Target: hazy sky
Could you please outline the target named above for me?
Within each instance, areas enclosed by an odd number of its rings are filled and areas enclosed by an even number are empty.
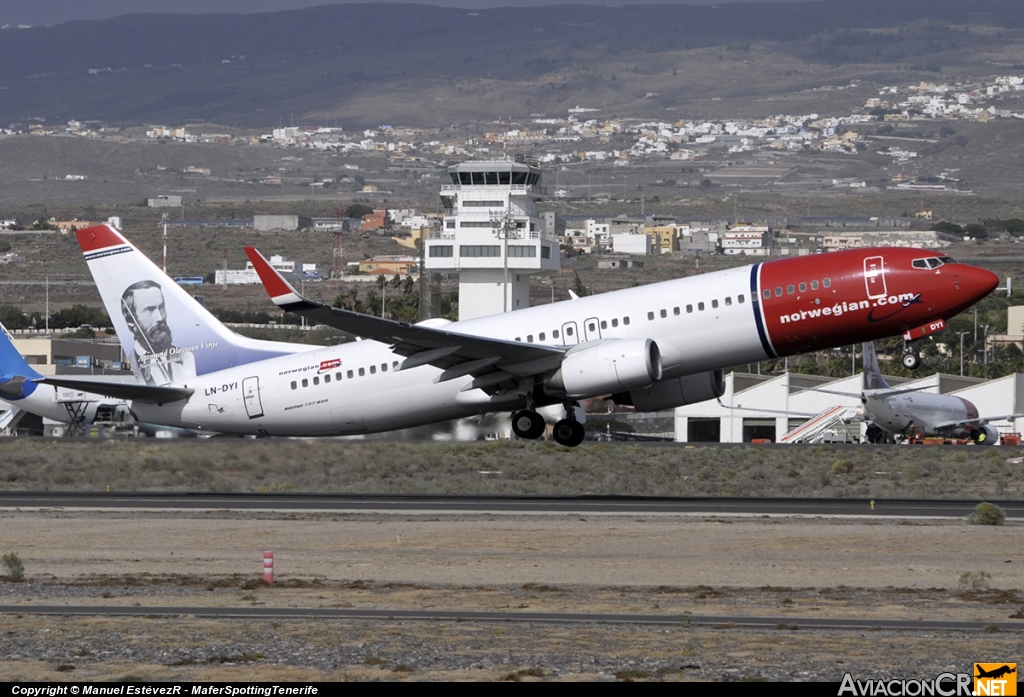
[[[91,19],[103,19],[127,13],[240,13],[267,12],[302,8],[319,5],[364,2],[368,0],[0,0],[0,25],[52,25],[74,20]],[[506,6],[569,4],[636,5],[660,3],[685,4],[716,4],[741,0],[419,0],[419,4],[478,9]],[[798,0],[743,0],[749,2],[782,1],[802,1]],[[410,0],[375,0],[386,2],[397,2]]]

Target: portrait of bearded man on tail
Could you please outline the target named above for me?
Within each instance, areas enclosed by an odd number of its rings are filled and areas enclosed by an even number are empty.
[[[196,377],[195,361],[191,351],[178,349],[173,343],[173,338],[167,319],[164,294],[159,283],[148,279],[130,285],[121,296],[121,310],[129,329],[133,332],[135,341],[129,359],[137,379],[147,384],[160,386],[190,380]]]

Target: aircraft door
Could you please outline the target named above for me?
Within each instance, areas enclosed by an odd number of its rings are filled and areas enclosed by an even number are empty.
[[[883,257],[879,256],[869,257],[864,260],[864,275],[867,294],[870,299],[875,299],[887,295],[886,287],[884,263]]]
[[[579,343],[579,339],[576,322],[567,322],[562,325],[563,344],[567,346],[571,345],[575,345]]]
[[[254,376],[243,379],[242,384],[242,389],[245,406],[249,419],[253,419],[263,417],[264,413],[260,397],[259,388],[259,378]]]
[[[600,324],[599,320],[596,318],[589,318],[584,321],[584,340],[589,342],[589,341],[601,340]]]

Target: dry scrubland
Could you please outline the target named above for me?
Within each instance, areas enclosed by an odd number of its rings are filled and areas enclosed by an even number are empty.
[[[309,440],[255,440],[225,439],[178,441],[124,440],[69,442],[14,439],[0,442],[0,488],[11,490],[61,490],[263,492],[314,492],[416,494],[714,496],[912,497],[1012,499],[1024,495],[1018,449],[995,447],[868,447],[845,449],[821,446],[787,448],[638,446],[600,443],[568,450],[551,442],[416,443]]]
[[[571,515],[481,515],[291,512],[54,510],[0,511],[0,543],[25,559],[25,582],[0,578],[0,606],[63,605],[368,608],[651,613],[680,617],[675,626],[290,619],[35,616],[21,611],[5,615],[0,641],[0,680],[412,680],[839,680],[847,670],[860,679],[929,676],[947,670],[968,670],[975,659],[1011,660],[1021,652],[1020,632],[796,630],[801,617],[944,619],[1002,622],[1021,617],[1019,524],[993,527],[946,521]],[[1021,495],[1017,448],[743,448],[587,445],[571,450],[549,443],[499,442],[465,444],[279,440],[139,441],[52,441],[0,440],[0,480],[4,489],[59,490],[328,491],[366,493],[903,496],[1014,498]],[[690,626],[690,614],[786,617],[774,630]],[[269,587],[259,580],[262,548],[276,550],[279,582]]]

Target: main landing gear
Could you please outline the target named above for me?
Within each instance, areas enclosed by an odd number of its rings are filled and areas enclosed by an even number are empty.
[[[546,426],[544,418],[534,410],[530,409],[526,409],[514,413],[512,417],[512,430],[519,437],[525,439],[536,439],[543,435]]]
[[[582,424],[577,421],[575,413],[576,402],[565,402],[566,418],[560,420],[554,424],[552,435],[555,441],[561,445],[569,447],[574,447],[582,443],[585,437],[585,430]],[[528,403],[528,408],[514,413],[512,417],[512,430],[519,437],[525,439],[536,439],[543,435],[546,423],[543,417],[539,414]]]

